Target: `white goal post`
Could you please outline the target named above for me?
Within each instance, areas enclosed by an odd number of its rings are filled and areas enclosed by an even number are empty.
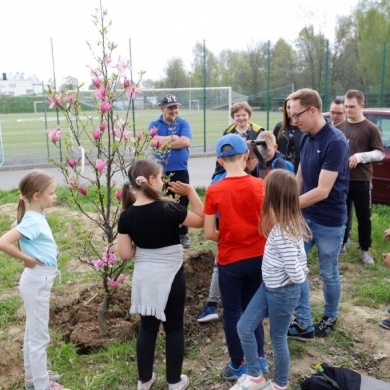
[[[189,100],[189,110],[194,110],[199,111],[199,100],[197,99],[193,100]]]
[[[42,101],[34,101],[34,113],[37,114],[39,112],[39,113],[43,113],[44,111],[44,107],[45,101],[41,100]],[[42,105],[42,109],[39,111],[38,111],[37,107],[38,105]]]

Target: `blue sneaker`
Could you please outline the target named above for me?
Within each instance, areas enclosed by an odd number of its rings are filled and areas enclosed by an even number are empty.
[[[223,379],[230,381],[238,380],[241,376],[241,375],[246,374],[246,372],[247,368],[245,364],[241,364],[239,368],[235,369],[231,366],[231,361],[229,361],[229,363],[224,367],[222,371],[222,375]]]
[[[268,363],[266,357],[259,357],[259,363],[260,369],[264,375],[269,373],[269,368]]]
[[[201,323],[207,322],[220,319],[219,318],[217,308],[216,306],[206,306],[203,310],[201,314],[197,317],[197,321]]]

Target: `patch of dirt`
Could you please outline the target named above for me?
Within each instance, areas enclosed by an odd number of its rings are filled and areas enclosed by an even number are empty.
[[[297,384],[300,379],[314,372],[310,367],[322,362],[337,365],[341,360],[359,372],[390,381],[390,344],[389,331],[378,326],[378,322],[385,317],[386,306],[376,309],[354,305],[343,300],[340,306],[340,316],[332,339],[344,337],[340,343],[319,339],[312,343],[298,343],[295,347],[305,348],[299,357],[293,352],[290,366],[292,389],[298,389]],[[78,346],[79,352],[84,354],[117,342],[132,339],[138,330],[138,320],[136,316],[130,316],[128,312],[130,305],[130,285],[126,284],[121,286],[110,307],[109,322],[111,337],[99,337],[96,315],[97,310],[103,298],[102,293],[95,283],[89,282],[81,285],[78,281],[69,281],[66,289],[53,290],[52,295],[50,329],[62,335],[63,340],[70,341]],[[187,251],[184,264],[187,283],[187,303],[185,311],[185,336],[187,349],[195,350],[197,359],[186,358],[184,364],[185,371],[194,374],[194,388],[206,389],[227,389],[230,385],[218,379],[220,371],[228,359],[221,320],[200,325],[195,319],[203,308],[207,298],[214,261],[214,254],[208,250],[201,250],[196,252]],[[12,327],[0,330],[0,389],[19,388],[14,386],[22,385],[23,372],[22,351],[24,319],[23,308],[17,313],[21,325],[13,323]],[[323,296],[320,278],[312,273],[311,278],[311,303],[322,308]],[[353,276],[359,272],[361,265],[345,263],[341,263],[340,268],[345,287],[353,281]],[[269,340],[268,322],[266,319],[266,352],[269,359],[272,373],[273,352]],[[75,260],[68,263],[73,272],[86,273],[86,265],[82,266]],[[8,292],[7,296],[18,294],[17,287]],[[222,308],[218,309],[222,317]],[[294,345],[289,346],[294,350]]]

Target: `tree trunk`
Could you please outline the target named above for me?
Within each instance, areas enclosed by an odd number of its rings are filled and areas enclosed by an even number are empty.
[[[105,295],[104,299],[99,307],[98,312],[98,319],[99,331],[101,335],[105,337],[110,336],[110,335],[107,322],[107,316],[109,309],[111,298],[106,295]]]

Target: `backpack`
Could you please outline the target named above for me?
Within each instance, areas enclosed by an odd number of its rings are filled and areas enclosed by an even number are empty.
[[[294,166],[290,161],[286,160],[284,160],[285,162],[286,169],[291,172],[295,174],[294,167]],[[273,161],[271,165],[272,169],[274,169],[275,164],[277,160],[284,158],[282,157],[278,157]]]
[[[301,382],[300,385],[302,390],[332,390],[336,389],[343,390],[361,390],[361,375],[353,370],[346,368],[332,367],[325,363],[318,366],[317,373],[314,374],[309,378]]]

